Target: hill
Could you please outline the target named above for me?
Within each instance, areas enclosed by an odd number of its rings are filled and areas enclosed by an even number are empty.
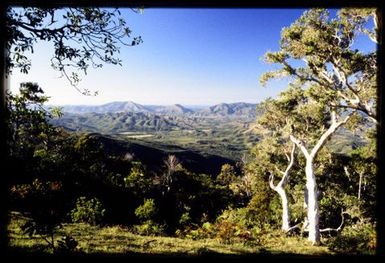
[[[223,103],[212,106],[201,110],[195,113],[199,116],[236,116],[245,118],[252,119],[256,117],[256,108],[257,104],[246,103],[242,102],[237,102],[239,103]]]
[[[233,103],[222,103],[215,105],[203,107],[199,107],[195,106],[191,108],[179,104],[169,105],[143,105],[130,101],[117,101],[101,105],[67,105],[61,106],[63,112],[76,114],[93,113],[102,113],[137,112],[145,113],[170,114],[190,114],[196,116],[240,116],[252,118],[255,117],[256,108],[257,104],[241,102]]]
[[[129,112],[147,112],[151,111],[149,110],[144,106],[131,101],[124,101],[120,102],[113,102],[101,105],[66,105],[62,106],[62,111],[64,112],[80,114],[85,113],[106,113]]]
[[[173,104],[175,105],[167,106],[157,106],[153,108],[153,111],[157,113],[163,114],[167,114],[174,115],[174,114],[181,115],[191,113],[195,112],[194,111],[179,104]]]
[[[110,134],[120,133],[130,131],[169,131],[175,129],[179,129],[180,123],[176,122],[170,118],[166,116],[155,115],[155,114],[148,112],[116,112],[100,113],[90,112],[88,113],[79,114],[69,113],[64,113],[63,117],[59,119],[55,119],[51,120],[51,123],[56,126],[61,126],[69,130],[74,131],[96,132]]]
[[[175,155],[184,167],[191,172],[208,174],[214,176],[218,175],[223,164],[228,163],[232,165],[236,165],[234,161],[230,159],[215,155],[205,154],[176,146],[165,148],[164,146],[142,142],[124,140],[108,136],[104,136],[99,134],[92,134],[92,136],[98,140],[104,146],[105,152],[108,155],[123,156],[127,154],[131,155],[134,158],[141,161],[150,171],[157,172],[164,169],[164,160],[170,155]]]

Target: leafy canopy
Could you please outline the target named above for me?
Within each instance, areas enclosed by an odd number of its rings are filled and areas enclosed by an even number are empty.
[[[105,63],[117,65],[121,65],[121,61],[118,56],[120,50],[119,45],[128,46],[134,46],[142,42],[141,36],[131,37],[132,32],[118,9],[82,8],[38,8],[34,7],[16,8],[9,7],[6,12],[6,70],[7,74],[11,73],[13,69],[19,69],[23,73],[28,73],[31,68],[31,61],[28,57],[29,52],[34,53],[34,45],[39,41],[53,42],[54,52],[51,59],[51,66],[58,71],[69,80],[72,85],[76,87],[81,78],[81,74],[86,74],[90,65],[94,68],[100,68]],[[82,90],[82,93],[89,95],[91,93],[87,90]]]
[[[358,110],[364,113],[371,119],[376,122],[376,89],[377,59],[376,50],[365,52],[355,49],[353,45],[359,34],[366,33],[372,40],[377,31],[376,24],[377,17],[374,9],[343,9],[339,11],[336,18],[330,19],[328,11],[324,9],[311,9],[305,13],[289,27],[282,29],[279,51],[265,53],[265,59],[266,63],[276,63],[282,65],[280,69],[263,74],[260,79],[261,83],[265,86],[268,80],[275,78],[290,77],[304,86],[311,85],[315,88],[313,94],[318,94],[318,102],[327,103],[332,107],[353,110]],[[367,23],[370,18],[374,20],[375,28],[371,30],[367,29]]]

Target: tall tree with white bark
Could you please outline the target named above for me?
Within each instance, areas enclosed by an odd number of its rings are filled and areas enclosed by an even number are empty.
[[[288,140],[284,140],[277,136],[275,136],[275,131],[268,131],[263,135],[261,134],[262,139],[258,143],[253,149],[255,159],[254,162],[258,164],[259,169],[258,173],[264,173],[270,176],[268,180],[270,188],[278,194],[280,198],[282,208],[281,219],[282,221],[281,228],[284,232],[288,232],[290,229],[291,214],[290,210],[289,197],[287,193],[287,188],[290,176],[296,161],[295,158],[296,145],[292,143]],[[264,131],[263,122],[270,117],[264,114],[259,120],[259,131]],[[275,184],[275,178],[279,178],[279,182]]]
[[[362,10],[352,9],[350,14],[348,9],[343,9],[339,11],[336,19],[330,19],[327,9],[313,9],[306,12],[289,27],[282,30],[279,52],[267,52],[265,58],[268,63],[276,63],[283,65],[281,69],[265,73],[261,78],[261,82],[264,86],[271,78],[291,77],[296,88],[292,88],[282,95],[278,104],[279,108],[271,112],[282,111],[285,117],[281,121],[284,127],[288,127],[290,140],[299,148],[306,160],[305,168],[307,197],[307,216],[308,222],[309,240],[314,244],[320,244],[319,213],[317,184],[314,169],[317,155],[333,134],[350,119],[355,120],[363,119],[361,114],[356,114],[357,111],[364,113],[364,117],[377,123],[376,107],[377,71],[377,59],[375,50],[368,52],[363,52],[353,48],[354,41],[360,33],[367,33],[371,40],[378,40],[376,22],[372,30],[366,30],[366,23],[372,16],[375,22],[377,18],[375,10],[369,9]]]
[[[289,140],[300,150],[305,158],[306,164],[305,170],[306,178],[306,193],[307,219],[308,223],[309,239],[314,244],[318,244],[320,240],[319,217],[318,196],[317,184],[314,169],[317,155],[326,143],[339,127],[347,122],[353,113],[341,118],[337,110],[329,107],[326,103],[320,103],[312,94],[320,87],[316,85],[307,88],[306,90],[299,86],[292,86],[286,91],[282,92],[276,100],[268,100],[264,103],[265,111],[264,116],[258,121],[267,129],[276,132],[276,136],[280,136]],[[289,158],[289,163],[287,170],[291,168],[290,164],[293,159]]]
[[[376,99],[378,66],[377,68],[377,52],[375,44],[370,51],[359,51],[354,44],[360,34],[365,34],[375,43],[379,43],[378,26],[379,16],[376,9],[352,9],[346,8],[339,11],[336,18],[330,20],[328,11],[324,9],[313,9],[306,12],[289,27],[282,29],[280,44],[280,50],[276,52],[266,52],[265,57],[266,62],[279,64],[283,67],[278,70],[267,72],[261,76],[261,82],[264,86],[271,78],[291,77],[296,80],[300,80],[304,85],[311,84],[317,84],[323,88],[319,96],[320,100],[326,101],[330,98],[339,98],[329,105],[349,111],[357,110],[365,114],[367,118],[378,124],[378,117],[376,113],[377,103]],[[374,27],[369,29],[369,21],[373,21]]]

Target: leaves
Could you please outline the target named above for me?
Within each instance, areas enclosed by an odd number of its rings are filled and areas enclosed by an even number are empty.
[[[34,43],[38,41],[49,41],[54,43],[54,51],[51,60],[51,66],[69,80],[72,85],[76,87],[80,83],[81,77],[78,72],[86,75],[88,66],[92,65],[96,68],[104,63],[122,65],[119,56],[120,46],[134,46],[143,42],[140,36],[131,38],[131,31],[126,25],[126,21],[118,9],[111,11],[98,8],[35,8],[27,7],[15,9],[13,8],[8,8],[6,14],[6,37],[7,41],[6,46],[7,53],[6,60],[6,66],[7,74],[11,73],[13,69],[19,68],[21,72],[27,74],[31,67],[31,62],[28,58],[28,52],[33,52]],[[87,95],[90,93],[84,92],[82,93]]]
[[[336,107],[346,111],[359,110],[376,122],[376,96],[375,91],[378,87],[372,82],[376,77],[376,50],[372,50],[367,53],[351,48],[354,42],[360,32],[367,32],[370,38],[376,32],[376,28],[368,32],[366,24],[371,18],[376,22],[377,17],[374,9],[351,9],[347,8],[339,11],[337,19],[330,19],[327,9],[311,9],[305,13],[289,27],[283,29],[281,33],[280,50],[276,52],[267,52],[264,59],[268,63],[276,63],[281,65],[280,69],[263,74],[259,80],[264,87],[268,81],[275,78],[292,77],[292,83],[297,82],[314,87],[318,86],[316,92],[312,92],[312,97],[321,103]],[[300,61],[305,63],[297,63]]]

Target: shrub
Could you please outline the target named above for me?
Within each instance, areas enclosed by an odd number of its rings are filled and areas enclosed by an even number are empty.
[[[215,225],[208,222],[204,222],[202,226],[194,229],[191,227],[187,227],[183,230],[177,230],[176,233],[177,236],[182,238],[186,238],[194,240],[209,238],[213,238],[215,235]]]
[[[136,162],[132,162],[132,167],[129,174],[125,177],[123,179],[125,187],[130,188],[131,190],[137,194],[142,194],[146,192],[150,189],[152,184],[152,180],[147,176],[145,167],[139,162],[135,161]]]
[[[328,245],[331,250],[341,253],[356,254],[374,254],[376,247],[376,233],[374,225],[368,222],[361,221],[356,224],[349,226],[345,227],[340,234],[330,240]]]
[[[75,252],[79,252],[80,250],[78,247],[78,243],[73,237],[66,235],[62,237],[62,239],[57,241],[57,245],[58,244],[55,250],[56,253],[63,254],[70,254]]]
[[[96,198],[87,199],[86,197],[79,197],[76,202],[76,206],[75,207],[70,213],[72,221],[72,222],[77,223],[79,222],[88,223],[92,225],[100,224],[102,221],[104,217],[106,211],[103,207],[102,203]]]
[[[157,209],[156,208],[155,204],[154,199],[145,199],[143,204],[138,207],[135,211],[135,215],[140,219],[148,220],[152,218],[155,214]]]
[[[179,220],[179,224],[182,225],[186,225],[190,223],[191,221],[191,219],[189,211],[185,211],[187,212],[184,212],[181,216]]]
[[[227,164],[222,165],[221,170],[219,174],[216,179],[219,184],[228,186],[229,185],[237,180],[237,178],[235,174],[235,170],[234,167],[229,164],[225,163]]]
[[[165,231],[165,226],[156,223],[151,220],[147,220],[142,224],[138,225],[134,225],[132,231],[133,229],[133,232],[140,235],[151,236],[156,236],[163,235]]]

